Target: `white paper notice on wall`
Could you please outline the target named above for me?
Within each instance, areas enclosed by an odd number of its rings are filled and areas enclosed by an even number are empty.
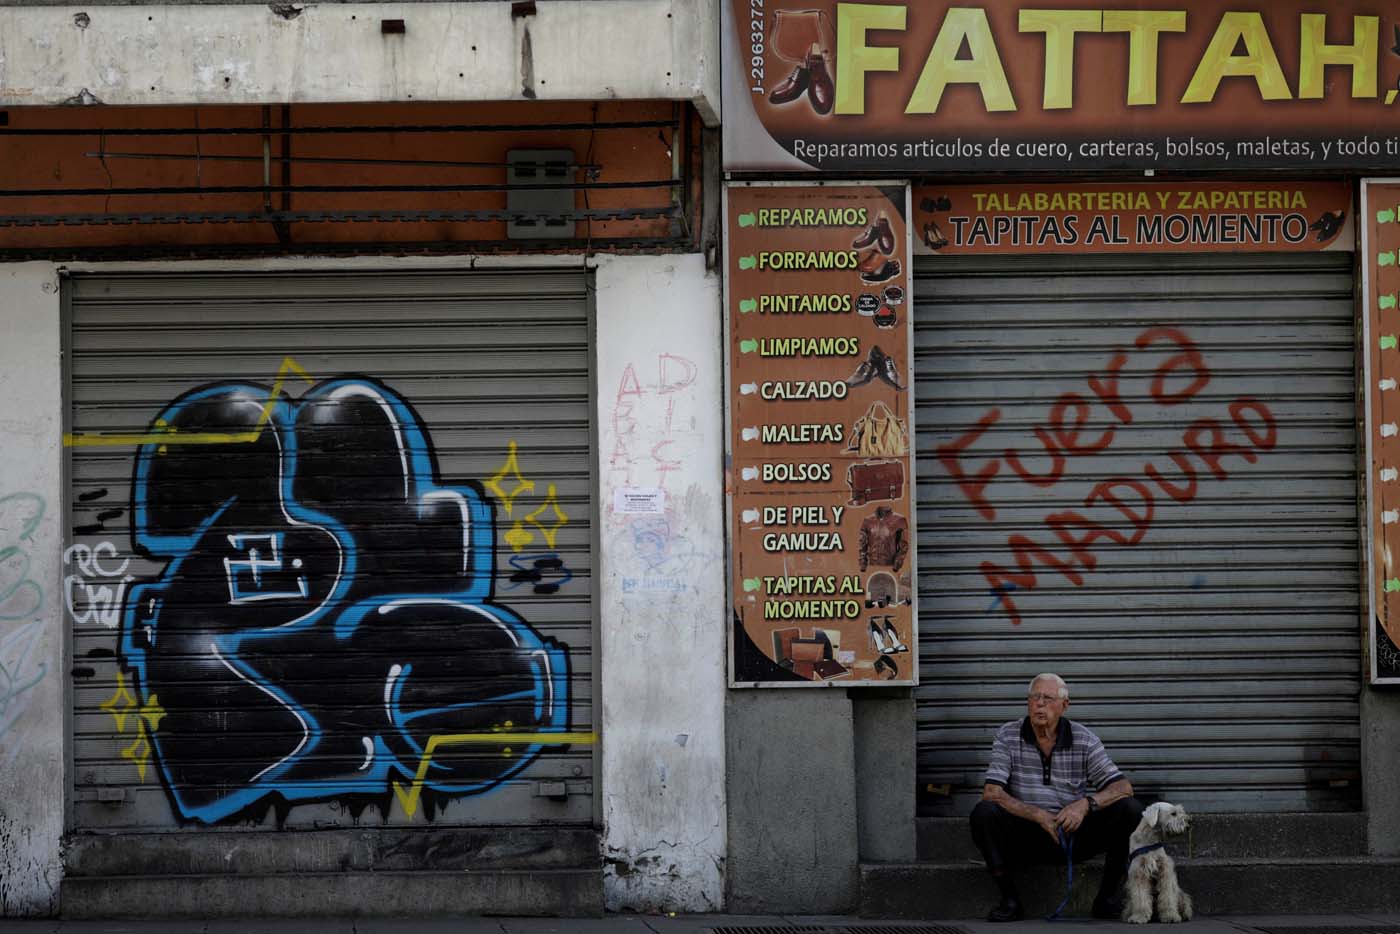
[[[659,487],[623,487],[615,490],[613,514],[658,514],[665,512],[665,490]]]

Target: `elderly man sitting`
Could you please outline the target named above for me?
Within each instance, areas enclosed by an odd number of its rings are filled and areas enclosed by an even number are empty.
[[[972,834],[999,889],[1001,900],[988,916],[988,921],[1014,921],[1025,916],[1009,867],[1020,864],[1064,861],[1062,838],[1072,838],[1075,862],[1103,853],[1106,857],[1103,881],[1093,906],[1093,917],[1118,919],[1122,911],[1119,889],[1125,873],[1129,838],[1142,814],[1143,806],[1132,797],[1132,786],[1111,760],[1098,737],[1086,727],[1063,717],[1069,705],[1069,688],[1056,673],[1039,674],[1029,685],[1028,717],[1003,724],[996,734],[982,798],[971,815]]]

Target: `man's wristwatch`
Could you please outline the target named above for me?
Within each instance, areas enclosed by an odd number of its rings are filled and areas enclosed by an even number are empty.
[[[1087,801],[1089,813],[1093,813],[1099,809],[1099,803],[1091,796],[1085,796],[1085,800]]]

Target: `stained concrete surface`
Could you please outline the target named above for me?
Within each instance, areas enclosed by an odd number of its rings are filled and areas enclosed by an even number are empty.
[[[30,920],[0,920],[0,934],[702,934],[716,927],[751,926],[800,928],[819,924],[836,928],[874,924],[888,932],[925,923],[918,921],[872,921],[846,916],[814,915],[688,915],[675,917],[625,914],[596,919],[450,918],[430,920],[362,919],[250,920],[246,921],[130,922]],[[1170,928],[1171,934],[1256,934],[1260,928],[1316,926],[1321,927],[1374,927],[1377,934],[1400,931],[1400,914],[1297,914],[1293,915],[1200,917]],[[1143,934],[1165,930],[1157,924],[1149,928],[1116,922],[1066,918],[1058,922],[1032,920],[1009,924],[992,924],[979,920],[938,921],[943,924],[956,924],[970,934],[1063,934],[1066,924],[1090,928],[1098,934]]]

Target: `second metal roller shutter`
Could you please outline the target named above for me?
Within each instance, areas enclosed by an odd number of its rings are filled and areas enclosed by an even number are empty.
[[[918,266],[915,293],[922,685],[918,690],[918,753],[922,814],[965,814],[980,789],[994,726],[1025,714],[1025,685],[1039,671],[1058,671],[1072,686],[1070,717],[1093,727],[1140,792],[1208,812],[1359,809],[1359,660],[1351,254],[1304,256],[1232,256],[933,259]],[[1056,528],[1072,541],[1090,540],[1077,555]],[[1150,464],[1175,498],[1145,470]]]
[[[327,827],[382,824],[591,823],[593,806],[591,333],[586,272],[544,269],[479,273],[76,276],[70,283],[70,467],[73,534],[64,573],[72,620],[74,825],[77,830],[171,830],[223,826]]]

